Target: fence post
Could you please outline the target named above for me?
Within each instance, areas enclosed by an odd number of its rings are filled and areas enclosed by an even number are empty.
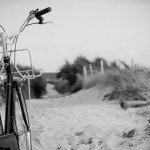
[[[87,73],[86,66],[83,66],[83,71],[84,77],[87,77]]]
[[[133,60],[133,58],[131,64],[132,62],[132,70],[134,73],[135,69],[135,66]]]
[[[91,76],[93,75],[92,65],[90,64],[89,64]]]
[[[104,66],[103,61],[102,59],[100,63],[101,67],[101,73],[104,73]]]

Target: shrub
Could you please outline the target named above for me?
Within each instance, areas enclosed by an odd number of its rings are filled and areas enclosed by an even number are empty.
[[[109,69],[111,67],[109,67],[107,62],[104,58],[98,57],[97,56],[94,60],[93,62],[92,60],[92,65],[93,69],[97,69],[96,70],[100,71],[101,67],[101,62],[103,59],[103,65],[105,70]]]
[[[60,68],[60,70],[57,74],[57,78],[60,79],[61,77],[62,80],[66,79],[64,80],[68,80],[68,84],[70,84],[67,86],[71,86],[76,83],[77,78],[76,75],[78,72],[76,66],[74,64],[70,64],[67,60],[64,65]]]
[[[31,88],[31,92],[30,90],[31,94],[31,98],[41,98],[45,93],[46,95],[47,90],[46,92],[46,86],[47,84],[45,79],[41,76],[39,77],[38,77],[34,79],[30,80]],[[24,83],[23,88],[23,92],[26,99],[28,98],[28,82],[27,79]],[[25,66],[18,64],[17,66],[20,71],[27,70],[31,70],[31,67],[27,66]],[[35,74],[39,74],[36,70]]]
[[[110,67],[113,69],[119,69],[119,66],[116,61],[112,61],[114,62],[111,62]]]
[[[123,97],[127,99],[128,100],[133,99],[135,100],[140,98],[140,99],[144,100],[144,97],[141,96],[141,93],[144,89],[144,91],[148,91],[150,86],[148,82],[146,81],[150,80],[148,77],[147,79],[147,73],[143,72],[134,72],[130,70],[119,70],[115,71],[112,70],[108,71],[104,74],[97,74],[91,77],[85,78],[83,84],[84,88],[89,88],[94,86],[98,86],[103,88],[112,86],[113,90],[108,97],[111,99],[115,99],[121,97]]]
[[[81,76],[79,75],[77,75],[77,80],[74,85],[69,86],[69,81],[65,79],[62,79],[58,80],[55,84],[55,88],[54,86],[55,90],[56,90],[60,93],[62,94],[69,93],[73,93],[77,92],[82,89],[82,82],[83,80]]]
[[[78,56],[75,60],[73,64],[72,64],[67,61],[65,63],[60,69],[57,75],[58,82],[55,84],[55,88],[58,92],[63,93],[68,92],[73,93],[78,91],[84,88],[86,89],[95,86],[99,86],[100,88],[104,88],[110,86],[114,89],[110,95],[110,99],[115,99],[121,97],[125,97],[128,99],[132,98],[137,99],[139,98],[144,99],[144,98],[140,96],[140,92],[144,90],[148,90],[150,86],[150,83],[146,81],[150,80],[150,71],[142,68],[139,70],[132,71],[128,65],[122,61],[119,61],[124,65],[126,69],[122,70],[120,70],[120,68],[116,61],[111,62],[110,67],[108,64],[106,60],[102,58],[98,57],[94,59],[91,63],[88,59],[83,56]],[[91,75],[85,78],[83,78],[83,66],[86,66],[87,70],[88,73],[89,70],[89,64],[92,64],[93,71],[93,75],[91,77]],[[104,62],[105,73],[103,74],[97,71],[98,70],[100,69],[100,61],[103,60]]]
[[[76,58],[73,64],[69,63],[66,59],[65,63],[60,69],[56,76],[59,81],[56,82],[55,87],[56,90],[61,93],[69,92],[73,93],[78,91],[83,88],[82,87],[81,75],[79,74],[83,74],[83,66],[88,66],[89,68],[90,61],[85,58],[86,57],[80,56]]]
[[[54,86],[55,90],[56,90],[60,93],[63,94],[69,92],[69,84],[68,80],[64,79],[62,80],[58,80],[55,84],[55,88]]]
[[[31,88],[34,92],[34,96],[37,98],[41,98],[41,96],[47,93],[46,88],[47,83],[46,83],[45,79],[42,78],[42,77],[38,77],[33,80],[31,80]]]
[[[78,56],[74,61],[74,63],[73,63],[76,68],[77,68],[77,72],[81,74],[83,74],[83,67],[86,66],[84,67],[88,68],[87,72],[89,69],[89,66],[90,62],[86,57],[82,56]]]
[[[114,89],[114,90],[111,94],[111,99],[113,99],[121,96],[123,97],[130,98],[136,95],[137,95],[140,90],[139,85],[142,83],[139,83],[137,79],[136,74],[135,74],[131,71],[123,70],[119,70],[121,71],[117,70],[119,71],[114,72],[111,74],[109,73],[106,78],[106,82],[103,84],[106,86],[111,85]]]
[[[93,69],[93,72],[95,71],[94,69],[99,70],[101,66],[100,65],[100,61],[102,60],[104,61],[104,65],[105,69],[108,69],[109,67],[106,60],[99,57],[98,57],[92,62],[89,61],[86,57],[82,56],[78,56],[74,61],[73,64],[69,63],[66,59],[65,63],[60,69],[56,76],[59,80],[56,84],[56,88],[55,89],[62,92],[67,91],[68,93],[68,91],[72,93],[76,92],[82,89],[83,85],[83,67],[85,66],[87,70],[87,71],[89,75],[90,69],[89,65],[91,64]],[[67,83],[66,84],[66,79],[69,82]],[[62,86],[63,88],[63,90],[59,90],[61,89]],[[94,82],[93,78],[92,80],[92,82]],[[57,86],[61,85],[60,86],[60,87]],[[94,77],[90,77],[92,78]],[[65,88],[67,89],[64,89]]]
[[[99,85],[100,86],[101,85],[102,87],[104,79],[104,75],[102,73],[98,72],[96,73],[91,76],[89,76],[85,78],[83,78],[83,87],[84,89],[88,89],[95,86]]]
[[[31,85],[30,91],[31,95],[31,98],[40,98],[47,92],[46,89],[46,81],[43,77],[40,77],[36,78],[30,81]],[[22,89],[25,97],[26,99],[30,98],[28,96],[28,81],[26,80],[23,85]],[[17,66],[20,71],[29,70],[31,70],[31,67],[27,66],[25,66],[18,64]],[[5,98],[5,94],[4,90],[0,87],[0,90],[1,96],[4,100]],[[17,76],[19,76],[19,74],[14,74]],[[38,74],[38,72],[35,72],[35,74]]]
[[[75,84],[70,87],[70,92],[73,93],[77,92],[82,89],[83,85],[83,78],[80,74],[76,74],[77,78],[77,80]]]

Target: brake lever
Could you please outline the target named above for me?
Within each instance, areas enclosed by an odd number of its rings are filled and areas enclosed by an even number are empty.
[[[53,24],[53,22],[51,21],[47,21],[49,22],[42,22],[42,24],[46,24],[49,23]]]
[[[28,24],[27,26],[34,25],[34,24],[38,24],[39,26],[39,22],[35,22],[35,23]],[[47,22],[42,22],[42,24],[46,24],[49,23],[53,24],[53,22],[51,21]]]

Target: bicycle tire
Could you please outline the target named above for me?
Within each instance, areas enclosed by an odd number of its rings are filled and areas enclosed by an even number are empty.
[[[24,98],[23,94],[21,90],[22,89],[18,87],[18,86],[17,84],[15,89],[14,87],[14,93],[13,91],[14,96],[15,110],[15,118],[16,130],[16,134],[18,142],[19,148],[21,150],[30,150],[32,149],[31,140],[31,133],[29,120],[27,108],[25,99]]]

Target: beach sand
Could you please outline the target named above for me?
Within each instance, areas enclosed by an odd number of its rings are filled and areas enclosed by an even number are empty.
[[[108,89],[101,91],[97,87],[86,90],[82,90],[75,94],[70,95],[63,97],[59,95],[56,99],[55,96],[49,98],[45,96],[45,99],[35,100],[31,100],[31,110],[32,128],[33,150],[58,150],[56,149],[65,150],[150,150],[150,128],[148,122],[150,118],[150,106],[143,107],[139,108],[130,108],[126,110],[122,109],[117,101],[112,101],[102,100],[104,95],[110,90]],[[53,91],[49,91],[52,93]]]

